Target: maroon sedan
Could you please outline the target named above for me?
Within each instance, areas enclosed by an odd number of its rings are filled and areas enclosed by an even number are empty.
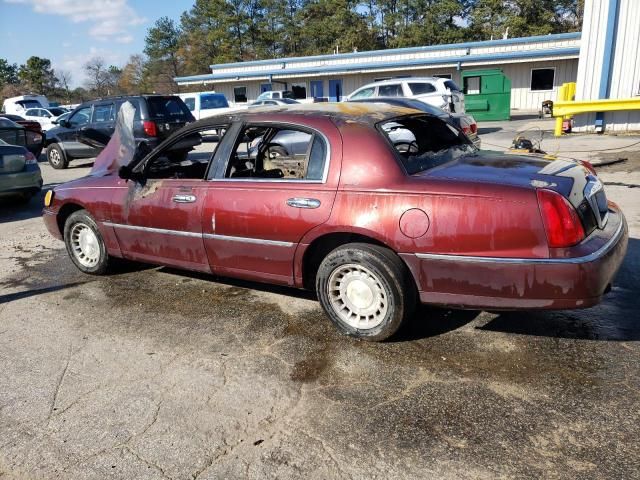
[[[112,258],[123,258],[228,276],[316,290],[321,306],[342,333],[370,340],[382,340],[395,333],[420,302],[473,309],[566,309],[592,306],[601,300],[623,259],[627,244],[627,226],[620,208],[606,199],[601,183],[588,163],[477,151],[464,136],[437,117],[414,110],[382,105],[352,104],[317,104],[282,108],[277,107],[209,118],[188,125],[145,155],[137,151],[127,130],[127,115],[121,112],[116,133],[97,161],[90,176],[59,186],[47,195],[43,219],[52,235],[64,240],[73,263],[85,273],[100,274],[106,271]],[[208,135],[215,130],[224,134],[213,142]],[[176,160],[175,151],[188,152]]]

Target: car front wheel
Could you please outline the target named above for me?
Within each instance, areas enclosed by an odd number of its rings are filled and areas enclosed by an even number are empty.
[[[68,160],[65,155],[61,147],[55,143],[51,143],[47,148],[47,159],[50,165],[55,169],[63,169],[67,168],[68,164]]]
[[[71,259],[78,269],[85,273],[99,275],[106,272],[109,264],[109,256],[104,241],[95,221],[86,210],[80,210],[73,213],[67,218],[64,228],[64,239],[67,251]]]
[[[369,341],[382,341],[396,333],[403,323],[412,314],[416,304],[415,287],[407,269],[398,256],[387,248],[363,243],[353,243],[339,247],[328,254],[321,263],[316,278],[316,287],[317,295],[322,307],[341,333]]]

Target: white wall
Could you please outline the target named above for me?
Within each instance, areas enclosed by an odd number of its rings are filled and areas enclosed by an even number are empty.
[[[615,48],[613,54],[609,98],[630,98],[640,95],[640,0],[619,0],[619,6]],[[583,25],[583,30],[577,79],[576,99],[587,100],[598,99],[605,53],[607,49],[606,40],[607,21],[611,2],[602,0],[586,0]],[[630,111],[628,112],[608,112],[603,115],[606,131],[631,131],[640,130],[640,111]],[[594,131],[596,113],[575,116],[575,131]]]

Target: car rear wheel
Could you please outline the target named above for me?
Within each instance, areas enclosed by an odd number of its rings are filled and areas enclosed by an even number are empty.
[[[67,168],[68,164],[68,160],[65,155],[61,147],[56,143],[51,143],[47,148],[47,159],[50,165],[55,169],[63,169]]]
[[[64,233],[64,239],[67,251],[71,259],[78,269],[85,273],[98,275],[106,272],[109,264],[109,256],[101,234],[95,221],[86,210],[80,210],[71,214],[65,222]]]
[[[375,245],[360,243],[353,243],[339,247],[328,254],[321,263],[316,278],[316,291],[322,307],[341,333],[369,341],[381,341],[391,337],[412,314],[416,304],[415,287],[408,271],[398,256],[389,249]]]

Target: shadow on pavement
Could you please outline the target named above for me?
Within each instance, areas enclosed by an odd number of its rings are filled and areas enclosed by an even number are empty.
[[[87,282],[75,282],[67,284],[50,286],[41,288],[36,288],[24,291],[16,292],[4,295],[0,295],[0,304],[7,303],[39,295],[74,287],[82,284]]]
[[[480,135],[492,133],[500,131],[504,130],[503,129],[502,127],[479,127],[478,130],[478,135]]]
[[[56,187],[57,183],[44,185],[42,190],[32,197],[28,202],[12,197],[0,198],[0,224],[10,222],[24,220],[42,216],[42,212],[44,199],[47,190]]]
[[[640,274],[640,239],[630,238],[625,259],[614,281],[612,292],[604,296],[602,303],[594,307],[582,310],[552,311],[530,311],[504,312],[478,329],[526,335],[574,339],[621,341],[640,341]]]

